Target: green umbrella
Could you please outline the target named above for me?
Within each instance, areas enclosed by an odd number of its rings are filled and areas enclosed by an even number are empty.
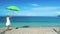
[[[8,6],[7,8],[8,10],[19,11],[20,9],[18,7],[14,6]]]

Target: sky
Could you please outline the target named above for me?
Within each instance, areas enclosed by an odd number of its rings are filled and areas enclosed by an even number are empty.
[[[60,0],[0,0],[0,16],[5,16],[9,15],[12,16],[55,16],[60,15]],[[18,12],[6,9],[8,6],[17,6],[20,10]]]

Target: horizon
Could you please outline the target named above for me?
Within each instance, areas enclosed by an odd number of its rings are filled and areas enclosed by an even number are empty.
[[[9,16],[12,17],[59,17],[57,16]],[[7,17],[5,16],[0,16],[1,17]]]
[[[0,8],[1,6],[0,12],[0,16],[8,16],[6,15],[15,16],[55,16],[60,15],[60,1],[59,3],[60,0],[0,0]],[[8,6],[16,6],[21,9],[20,10],[19,12],[18,10],[18,12],[6,9]]]

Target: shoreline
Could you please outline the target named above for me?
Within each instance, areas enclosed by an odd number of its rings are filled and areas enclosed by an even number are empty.
[[[56,28],[54,27],[59,28],[60,28],[60,26],[35,26],[31,27],[31,26],[26,27],[23,26],[17,28],[41,28],[41,27],[44,28]],[[12,28],[16,28],[18,27],[9,27]],[[1,28],[7,28],[5,27],[0,27]]]

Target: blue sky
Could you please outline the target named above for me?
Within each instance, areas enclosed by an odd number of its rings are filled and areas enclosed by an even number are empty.
[[[0,0],[0,16],[5,16],[9,15],[14,16],[53,16],[60,15],[60,0]],[[13,11],[6,9],[8,6],[16,6],[21,9],[20,10],[19,12]]]

